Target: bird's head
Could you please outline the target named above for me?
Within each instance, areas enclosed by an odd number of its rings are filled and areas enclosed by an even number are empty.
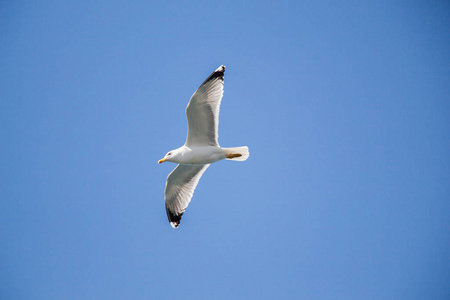
[[[160,159],[158,162],[158,164],[160,164],[166,161],[167,161],[171,162],[173,158],[177,155],[177,151],[175,150],[171,150],[173,151],[170,151],[166,154],[164,158]]]

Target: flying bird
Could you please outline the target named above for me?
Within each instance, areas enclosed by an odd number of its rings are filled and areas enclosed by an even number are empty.
[[[239,161],[245,161],[249,156],[248,146],[229,148],[223,148],[219,146],[218,139],[218,129],[220,105],[223,95],[223,90],[225,66],[222,65],[213,72],[202,84],[192,96],[187,106],[186,111],[188,123],[188,132],[185,144],[181,147],[167,153],[164,158],[158,161],[159,164],[166,161],[177,163],[177,167],[167,176],[165,191],[165,205],[168,218],[170,223],[173,228],[178,228],[181,218],[191,200],[195,189],[201,177],[211,163],[224,159]]]

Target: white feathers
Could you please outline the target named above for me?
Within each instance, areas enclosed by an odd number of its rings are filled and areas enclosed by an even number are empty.
[[[209,166],[209,164],[205,165],[181,165],[179,164],[169,175],[166,181],[165,195],[166,209],[167,215],[171,224],[174,228],[178,227],[181,217],[188,205],[192,197],[200,178]]]
[[[166,181],[165,196],[166,210],[171,226],[175,228],[179,226],[181,218],[192,198],[195,189],[201,177],[211,163],[224,159],[229,159],[239,161],[243,161],[247,159],[249,155],[247,146],[232,148],[220,148],[218,141],[218,129],[220,105],[223,94],[223,85],[225,66],[221,66],[209,76],[192,96],[186,109],[186,113],[188,121],[188,133],[185,145],[177,149],[170,151],[159,163],[167,161],[179,164],[169,175]]]
[[[218,132],[219,114],[220,106],[223,94],[223,83],[225,66],[221,66],[211,74],[192,96],[186,109],[186,113],[188,121],[188,133],[186,142],[186,146],[205,145],[218,146]]]

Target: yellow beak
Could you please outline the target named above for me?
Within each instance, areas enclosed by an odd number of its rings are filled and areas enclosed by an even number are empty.
[[[160,160],[159,159],[158,164],[160,164],[164,162],[168,159],[166,158],[164,158]]]

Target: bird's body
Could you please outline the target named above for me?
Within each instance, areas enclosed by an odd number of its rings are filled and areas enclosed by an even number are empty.
[[[226,154],[224,150],[220,147],[214,146],[207,146],[189,147],[184,145],[184,146],[172,151],[174,153],[170,156],[173,156],[169,161],[180,164],[191,165],[199,165],[210,164],[218,161],[222,159],[226,158]]]
[[[242,161],[246,160],[249,156],[248,147],[223,148],[219,146],[218,139],[218,119],[220,107],[220,103],[223,95],[223,82],[225,67],[220,65],[205,81],[193,95],[186,109],[186,113],[188,120],[188,134],[185,145],[177,149],[170,151],[159,163],[167,161],[179,164],[169,175],[166,182],[165,197],[167,215],[171,224],[174,228],[178,227],[182,216],[192,197],[199,180],[204,172],[210,164],[223,159]]]

